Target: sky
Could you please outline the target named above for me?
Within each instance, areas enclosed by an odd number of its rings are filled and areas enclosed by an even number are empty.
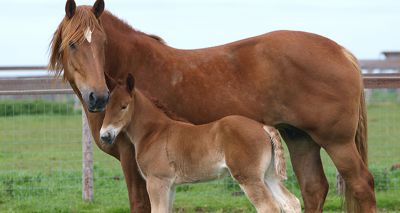
[[[276,30],[298,30],[316,33],[332,39],[350,50],[360,59],[371,59],[384,58],[380,53],[387,50],[400,50],[400,0],[283,0],[279,1],[259,0],[105,0],[106,9],[127,22],[136,29],[162,37],[171,47],[186,49],[200,48],[218,45]],[[16,0],[10,1],[0,0],[2,12],[0,12],[0,66],[27,65],[46,65],[48,61],[48,47],[53,33],[64,16],[65,0]],[[75,0],[78,5],[87,4],[92,5],[95,0]]]

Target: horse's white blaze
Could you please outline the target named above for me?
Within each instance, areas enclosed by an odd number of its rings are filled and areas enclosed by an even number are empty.
[[[84,33],[84,36],[86,40],[90,43],[91,43],[92,37],[92,32],[88,26]]]

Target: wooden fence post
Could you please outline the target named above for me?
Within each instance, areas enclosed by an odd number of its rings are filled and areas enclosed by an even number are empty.
[[[91,133],[88,124],[87,118],[85,113],[83,109],[82,110],[82,151],[83,155],[82,164],[82,197],[84,201],[89,201],[89,202],[93,201],[93,149],[92,144]]]
[[[345,184],[343,179],[337,169],[336,171],[336,190],[338,195],[342,195],[344,192],[345,188]]]

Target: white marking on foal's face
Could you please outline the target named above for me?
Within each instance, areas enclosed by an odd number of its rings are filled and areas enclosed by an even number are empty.
[[[84,33],[84,36],[86,40],[90,43],[91,43],[92,37],[92,32],[88,26]]]
[[[108,135],[112,137],[112,142],[114,141],[117,136],[120,132],[122,128],[123,127],[116,127],[112,125],[107,125],[109,126],[103,127],[101,128],[100,133],[100,137],[102,137]]]

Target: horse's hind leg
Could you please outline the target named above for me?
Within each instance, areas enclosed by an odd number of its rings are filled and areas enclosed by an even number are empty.
[[[320,151],[321,147],[317,144],[305,133],[297,128],[287,126],[283,128],[278,128],[288,147],[293,168],[300,186],[302,196],[304,203],[304,212],[322,212],[324,203],[329,187],[323,168],[320,156]]]
[[[264,180],[260,179],[256,179],[252,180],[248,180],[244,181],[236,180],[239,182],[240,186],[246,194],[249,199],[256,209],[258,213],[271,213],[280,212],[280,208],[278,204],[275,200],[271,193],[268,189],[264,182]]]
[[[352,193],[352,195],[358,203],[356,205],[358,209],[355,211],[358,212],[367,213],[376,211],[376,204],[374,192],[374,184],[373,177],[362,160],[360,155],[353,140],[349,140],[348,142],[334,141],[336,142],[329,143],[324,147],[329,155],[333,161],[339,172],[342,176],[345,181],[346,187],[348,187]]]

